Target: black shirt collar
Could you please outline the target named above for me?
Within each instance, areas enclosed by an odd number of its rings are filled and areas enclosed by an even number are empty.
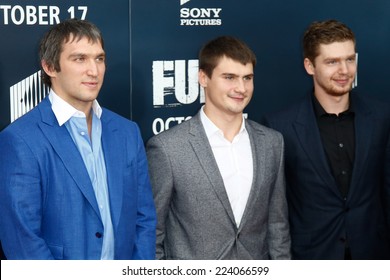
[[[313,92],[312,98],[314,110],[314,112],[317,118],[319,118],[323,116],[336,115],[334,114],[330,114],[326,112],[314,94]],[[350,98],[349,97],[349,108],[345,111],[340,113],[339,115],[343,115],[354,114],[355,111],[354,111],[352,99]],[[351,94],[349,92],[350,97],[351,97]]]

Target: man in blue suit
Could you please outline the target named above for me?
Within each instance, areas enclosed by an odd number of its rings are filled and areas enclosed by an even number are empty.
[[[294,259],[386,259],[390,257],[389,251],[390,173],[390,104],[378,102],[351,91],[357,69],[354,33],[344,24],[334,20],[312,23],[305,33],[303,41],[305,70],[313,77],[314,91],[297,103],[282,111],[266,116],[265,123],[283,134],[285,141],[285,145],[287,193],[292,244],[292,254]]]
[[[54,26],[41,40],[40,55],[44,82],[51,87],[50,94],[35,108],[0,132],[0,214],[0,238],[7,259],[155,259],[155,231],[156,217],[143,142],[136,124],[106,109],[102,109],[96,100],[103,82],[105,70],[105,56],[103,40],[100,32],[95,25],[86,21],[71,19]]]

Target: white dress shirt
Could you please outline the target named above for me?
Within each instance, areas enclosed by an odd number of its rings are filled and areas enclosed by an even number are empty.
[[[234,138],[232,142],[228,141],[224,136],[222,131],[207,117],[202,107],[201,112],[201,120],[205,130],[220,172],[222,176],[225,187],[235,219],[237,227],[239,227],[247,202],[252,185],[253,179],[253,161],[250,141],[248,133],[245,127],[245,123],[244,116],[239,133]]]

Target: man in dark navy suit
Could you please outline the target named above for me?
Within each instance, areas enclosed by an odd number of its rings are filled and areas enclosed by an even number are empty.
[[[296,259],[389,259],[389,235],[390,157],[390,105],[367,98],[351,90],[357,69],[355,39],[353,32],[344,24],[335,20],[311,23],[304,35],[303,41],[305,70],[313,77],[314,91],[297,103],[284,110],[265,117],[265,123],[283,134],[285,142],[287,192],[292,243],[292,256]]]

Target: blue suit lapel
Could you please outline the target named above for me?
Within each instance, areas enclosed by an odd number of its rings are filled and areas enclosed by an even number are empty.
[[[38,106],[41,113],[42,121],[39,125],[43,133],[51,144],[54,150],[62,161],[69,174],[73,179],[75,183],[79,188],[98,216],[100,218],[100,214],[91,182],[82,158],[69,133],[65,126],[59,126],[51,107],[50,101],[46,97]]]
[[[218,198],[224,207],[227,214],[230,218],[233,224],[236,225],[233,212],[226,192],[222,177],[220,173],[219,169],[208,140],[202,124],[200,119],[200,115],[199,113],[190,120],[190,133],[192,136],[189,140],[199,161],[199,162],[207,176]]]
[[[305,152],[311,163],[317,172],[318,175],[323,179],[325,183],[329,186],[340,196],[340,191],[338,190],[336,182],[333,176],[323,147],[321,138],[315,116],[311,98],[307,98],[304,103],[302,103],[296,119],[293,125],[295,131],[302,148]]]
[[[118,224],[120,217],[120,211],[122,207],[123,199],[123,174],[124,170],[120,168],[127,163],[122,162],[126,159],[125,155],[127,152],[127,147],[125,142],[118,132],[119,131],[112,118],[107,117],[107,111],[103,109],[102,120],[102,145],[105,159],[110,202],[111,216],[114,227]]]

